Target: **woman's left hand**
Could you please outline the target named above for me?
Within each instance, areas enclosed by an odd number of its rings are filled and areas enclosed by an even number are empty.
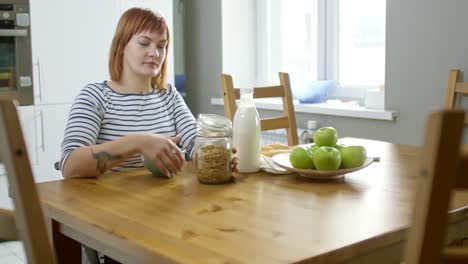
[[[236,173],[238,172],[238,168],[237,167],[239,162],[237,157],[233,157],[230,162],[231,170],[232,172]],[[234,148],[232,148],[232,153],[234,154],[238,151]]]

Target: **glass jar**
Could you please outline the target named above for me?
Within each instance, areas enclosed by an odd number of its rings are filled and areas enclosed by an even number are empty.
[[[195,141],[194,158],[196,169],[197,178],[202,183],[207,183],[212,184],[229,182],[231,179],[231,168],[230,164],[232,157],[232,122],[228,119],[221,116],[210,114],[199,114],[197,120],[197,137]]]

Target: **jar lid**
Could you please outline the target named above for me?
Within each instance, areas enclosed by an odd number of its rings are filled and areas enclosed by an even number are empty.
[[[199,114],[197,120],[198,123],[197,128],[197,134],[200,136],[214,137],[219,136],[232,136],[232,121],[222,116],[211,114]]]

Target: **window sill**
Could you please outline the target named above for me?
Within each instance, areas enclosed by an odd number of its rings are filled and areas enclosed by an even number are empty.
[[[310,104],[301,104],[297,101],[294,101],[295,112],[337,116],[340,116],[369,119],[386,120],[392,121],[392,120],[396,119],[397,114],[395,111],[383,110],[370,109],[360,106],[351,106],[331,105],[326,103]],[[281,99],[255,99],[255,104],[258,109],[273,110],[282,110],[282,104]],[[224,105],[224,98],[211,98],[211,105]]]

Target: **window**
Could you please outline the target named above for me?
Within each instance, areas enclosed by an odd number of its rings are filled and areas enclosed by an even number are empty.
[[[307,81],[328,79],[334,81],[334,87],[331,93],[331,97],[352,98],[363,98],[367,89],[383,86],[385,77],[385,18],[386,0],[259,0],[257,4],[257,51],[258,83],[277,81],[277,71],[285,71],[290,73],[292,80],[303,80]]]

